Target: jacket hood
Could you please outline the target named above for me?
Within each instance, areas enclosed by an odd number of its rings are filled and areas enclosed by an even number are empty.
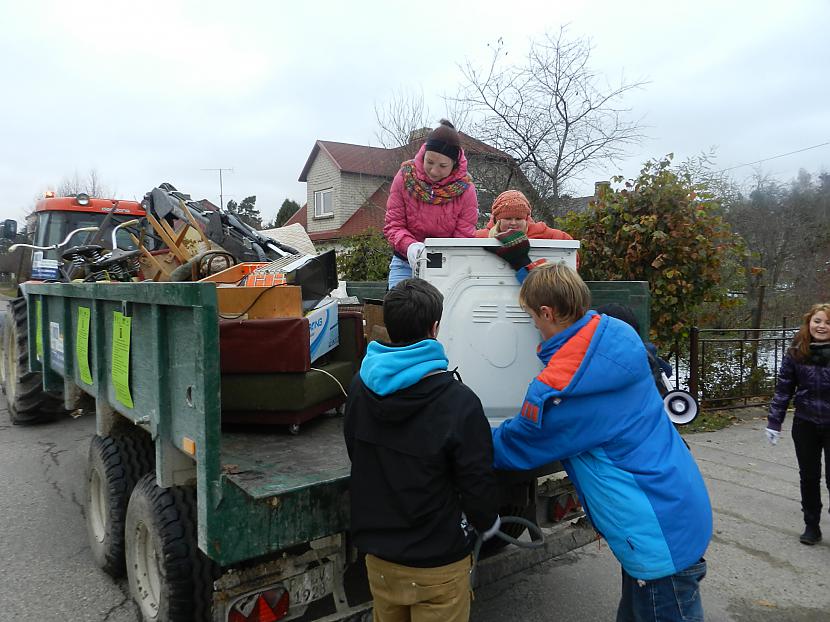
[[[426,149],[426,144],[423,144],[414,158],[416,173],[419,179],[438,187],[445,186],[465,177],[468,171],[468,163],[465,155],[463,149],[459,148],[459,156],[457,164],[449,175],[445,178],[437,182],[432,182],[426,174],[423,166],[424,156]]]
[[[581,357],[571,361],[574,372],[560,392],[573,396],[597,394],[615,391],[635,383],[645,374],[651,375],[644,344],[634,329],[624,322],[601,314],[600,319],[592,338],[584,351],[573,352],[570,356]],[[582,318],[562,332],[541,343],[537,355],[546,366],[551,358],[559,353],[565,343],[580,332],[597,313],[589,310]],[[601,363],[591,364],[594,356],[601,356]],[[564,357],[570,354],[563,351],[560,355]],[[603,354],[596,354],[599,349]]]
[[[373,341],[369,344],[359,372],[362,381],[371,391],[381,396],[386,396],[413,385],[430,373],[446,370],[448,362],[443,346],[436,339],[426,339],[404,346],[396,346]]]

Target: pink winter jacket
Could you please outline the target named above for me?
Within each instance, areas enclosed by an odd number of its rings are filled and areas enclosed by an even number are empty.
[[[391,185],[385,217],[384,234],[398,255],[406,259],[408,246],[415,242],[422,242],[428,237],[443,237],[470,238],[474,236],[478,213],[478,205],[475,187],[472,183],[462,194],[446,203],[435,205],[424,203],[409,194],[404,185],[402,173],[399,169]],[[467,173],[467,159],[461,150],[458,165],[448,177],[435,184],[436,187],[444,186],[464,177]],[[419,179],[429,181],[423,169],[425,146],[422,146],[415,158],[415,169]]]

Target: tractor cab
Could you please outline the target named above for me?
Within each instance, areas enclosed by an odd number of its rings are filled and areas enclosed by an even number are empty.
[[[23,267],[30,266],[31,272],[22,271],[21,282],[27,278],[39,280],[59,280],[63,249],[76,246],[97,244],[107,248],[111,247],[111,235],[118,225],[146,215],[139,202],[134,201],[94,198],[82,193],[72,197],[56,197],[50,192],[36,203],[35,210],[27,219],[28,229],[33,232],[32,240],[35,247],[54,247],[32,251],[31,262],[23,262]],[[127,229],[117,229],[116,234],[117,247],[124,250],[136,250],[134,242]]]

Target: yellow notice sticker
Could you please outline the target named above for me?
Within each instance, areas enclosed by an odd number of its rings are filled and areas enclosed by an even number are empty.
[[[76,337],[76,358],[78,365],[81,381],[88,385],[92,385],[93,381],[89,364],[89,339],[90,317],[90,309],[82,306],[78,308],[78,315]]]
[[[36,356],[39,361],[43,361],[43,344],[42,321],[42,307],[41,300],[37,298],[36,303]]]
[[[113,321],[112,356],[112,365],[111,376],[115,391],[115,396],[117,400],[129,408],[134,408],[130,393],[129,385],[131,317],[125,316],[119,312],[114,312]]]

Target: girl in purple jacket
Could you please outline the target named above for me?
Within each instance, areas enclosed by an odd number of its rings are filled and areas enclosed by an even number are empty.
[[[442,119],[439,126],[428,134],[425,142],[413,160],[403,162],[391,185],[385,217],[384,235],[394,249],[389,271],[388,286],[390,290],[400,281],[411,277],[415,266],[424,249],[424,240],[428,237],[473,237],[478,215],[478,205],[475,187],[467,171],[467,160],[460,146],[459,134],[448,120]]]
[[[825,458],[825,483],[830,489],[830,303],[815,304],[803,317],[802,325],[782,362],[774,397],[771,404],[766,435],[772,445],[777,444],[789,402],[794,397],[795,410],[792,429],[792,435],[799,468],[802,508],[806,528],[800,537],[800,542],[810,545],[820,542],[822,538],[819,522],[822,507],[820,489],[822,451]]]

